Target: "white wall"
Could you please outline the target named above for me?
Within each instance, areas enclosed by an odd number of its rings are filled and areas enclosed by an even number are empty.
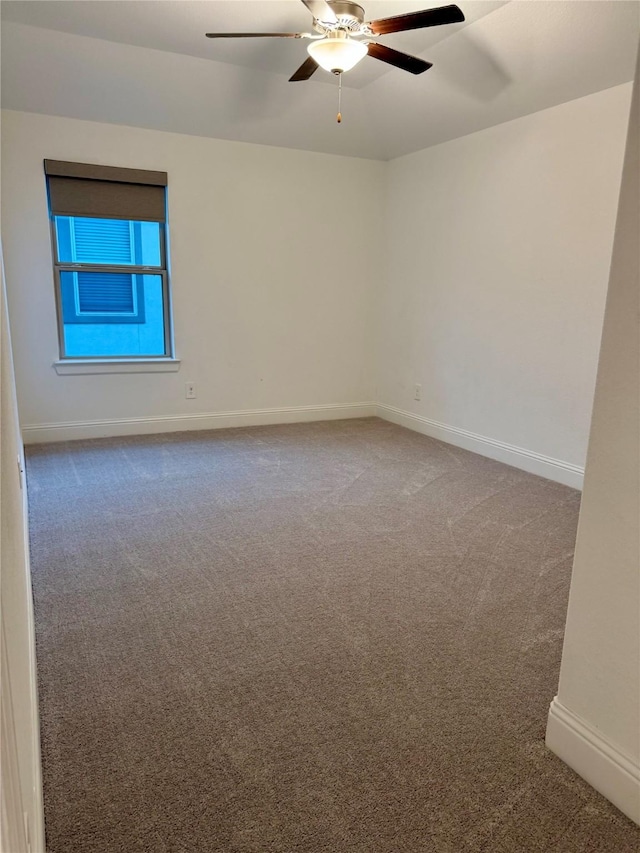
[[[201,426],[239,421],[218,416],[230,412],[275,409],[272,420],[372,412],[353,405],[377,399],[382,416],[572,485],[581,486],[631,90],[629,83],[386,163],[381,163],[5,110],[3,128],[3,230],[22,425],[27,440]],[[42,159],[46,157],[168,170],[175,326],[181,371],[174,374],[58,376],[51,366],[58,353]],[[198,383],[198,400],[184,400],[185,381]],[[91,431],[55,425],[99,422]],[[422,385],[422,401],[414,401],[414,384]]]
[[[2,224],[22,426],[134,418],[152,418],[284,407],[345,405],[373,400],[371,301],[367,293],[380,268],[382,163],[5,110],[3,114],[3,163]],[[58,353],[48,216],[42,162],[46,158],[163,170],[168,172],[172,279],[176,349],[183,362],[179,373],[58,376],[52,367]],[[198,399],[185,401],[184,382],[197,382]]]
[[[392,161],[387,173],[387,221],[388,267],[378,306],[378,402],[418,417],[413,419],[387,412],[409,425],[526,467],[550,477],[563,472],[543,462],[547,458],[565,463],[565,474],[575,476],[584,463],[632,84],[626,84]],[[414,384],[422,384],[422,402],[414,401]],[[532,456],[509,452],[510,445],[527,450]]]
[[[636,821],[640,823],[640,215],[640,111],[640,64],[627,145],[606,309],[583,494],[571,588],[558,695],[551,708],[547,736],[550,747]]]
[[[44,853],[44,824],[41,787],[40,750],[35,662],[35,640],[28,552],[22,446],[19,429],[1,254],[0,248],[0,297],[2,320],[1,333],[1,401],[0,432],[2,437],[0,466],[1,486],[0,555],[0,609],[1,735],[2,751],[0,792],[2,808],[0,846],[3,853]]]

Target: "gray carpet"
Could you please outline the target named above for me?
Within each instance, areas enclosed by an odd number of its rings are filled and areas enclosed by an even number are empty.
[[[556,691],[579,500],[578,492],[375,419],[63,443],[27,449],[48,849],[53,853],[420,853],[638,851],[638,829],[544,748],[547,708]]]

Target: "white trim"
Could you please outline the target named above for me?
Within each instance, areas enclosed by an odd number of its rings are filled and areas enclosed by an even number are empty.
[[[19,762],[18,767],[13,763],[13,778],[10,784],[14,788],[13,813],[10,819],[18,821],[11,831],[6,825],[0,835],[3,846],[7,842],[14,844],[17,836],[19,847],[8,848],[7,853],[19,850],[28,853],[45,853],[45,841],[36,650],[34,609],[30,565],[28,506],[25,478],[24,450],[20,439],[10,331],[6,307],[6,294],[2,247],[0,242],[0,297],[2,320],[3,351],[2,356],[6,360],[8,377],[7,435],[3,437],[16,454],[17,467],[2,473],[4,494],[4,480],[19,474],[21,506],[18,521],[22,530],[14,530],[15,546],[7,556],[13,561],[11,572],[20,574],[24,585],[20,593],[19,605],[24,608],[21,614],[27,639],[26,657],[23,643],[11,663],[6,644],[4,598],[0,603],[1,638],[2,652],[0,659],[1,676],[0,683],[3,724],[2,739],[3,748],[16,737],[15,695],[12,690],[19,682],[22,697],[28,689],[26,720],[20,720],[21,739],[30,738],[30,769],[26,765],[29,756],[17,751],[14,756]],[[4,803],[6,774],[4,763],[0,762],[3,787],[0,797],[3,801],[1,811],[2,820],[6,820],[9,814],[8,804]],[[16,804],[15,787],[18,783],[20,787],[21,816],[15,814]],[[10,667],[15,664],[20,671],[14,681]],[[11,721],[7,712],[7,702],[11,710]],[[30,775],[30,788],[25,782]],[[3,427],[5,415],[3,398]],[[9,567],[2,565],[3,572]],[[28,673],[27,684],[24,677]]]
[[[24,573],[26,592],[26,627],[28,638],[28,670],[29,706],[28,717],[30,728],[32,766],[31,770],[32,790],[22,793],[20,768],[16,748],[16,736],[11,685],[11,670],[7,653],[4,619],[1,626],[2,659],[0,669],[2,677],[1,700],[1,725],[2,761],[0,765],[2,772],[2,831],[0,835],[1,850],[5,853],[22,850],[32,853],[45,853],[44,811],[40,743],[40,731],[35,642],[35,624],[31,578],[28,521],[28,510],[23,459],[20,453],[18,475],[21,479],[22,511],[23,526],[22,533],[22,546],[24,551],[21,568]]]
[[[23,439],[26,444],[115,436],[273,424],[377,416],[418,432],[578,489],[582,488],[584,469],[578,466],[464,430],[446,425],[392,407],[369,402],[350,404],[333,404],[317,406],[288,407],[153,417],[36,424],[24,425],[22,429]]]
[[[551,704],[548,717],[546,740],[547,747],[633,821],[640,825],[640,766],[597,730],[562,704],[556,695]]]
[[[67,359],[56,361],[52,365],[58,375],[89,374],[136,373],[167,372],[176,372],[180,369],[181,359],[166,358],[140,359],[120,359],[102,360],[80,359]]]
[[[92,438],[192,430],[203,430],[234,427],[367,417],[376,415],[376,404],[372,402],[351,404],[334,404],[319,406],[290,407],[155,417],[26,425],[22,427],[23,439],[26,444]]]
[[[584,468],[564,461],[545,456],[541,454],[494,439],[451,426],[389,406],[377,404],[377,416],[391,422],[454,445],[572,487],[578,489],[582,488],[584,473]]]
[[[0,827],[1,850],[5,853],[27,849],[20,778],[20,769],[17,751],[17,738],[14,721],[10,677],[5,635],[4,620],[0,626],[1,663],[0,670],[1,679],[0,700],[0,736],[2,745],[1,780],[0,792],[1,796],[2,820]]]
[[[28,836],[29,845],[27,849],[33,853],[44,853],[45,848],[44,800],[41,755],[39,698],[38,689],[35,618],[30,557],[29,512],[25,470],[24,447],[20,446],[20,472],[23,507],[23,531],[24,567],[26,578],[28,604],[26,614],[29,642],[29,684],[30,688],[29,703],[31,707],[30,716],[32,723],[31,733],[32,771],[32,780],[33,786],[31,793],[30,813],[33,819],[33,824],[27,823],[25,830]]]

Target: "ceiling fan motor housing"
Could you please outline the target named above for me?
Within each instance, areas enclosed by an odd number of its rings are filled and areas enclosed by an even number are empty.
[[[361,32],[365,17],[364,9],[359,5],[348,0],[331,0],[328,4],[335,14],[338,22],[326,22],[319,19],[314,20],[314,27],[316,31],[325,34],[335,33],[337,31],[341,31],[354,34]]]

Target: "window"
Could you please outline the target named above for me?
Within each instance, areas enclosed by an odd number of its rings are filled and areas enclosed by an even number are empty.
[[[151,359],[172,357],[170,318],[169,287],[166,258],[166,177],[164,173],[45,160],[52,233],[53,257],[61,359]]]

